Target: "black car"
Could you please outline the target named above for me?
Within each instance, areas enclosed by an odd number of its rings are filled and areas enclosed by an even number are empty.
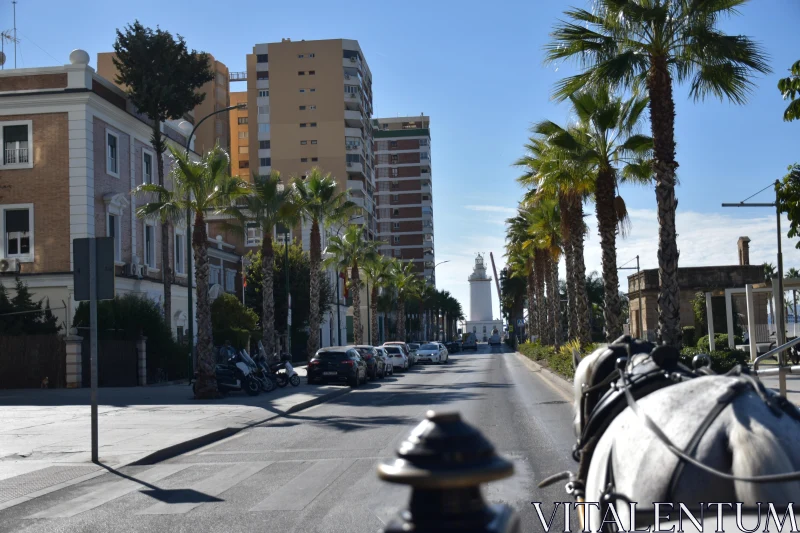
[[[444,344],[447,349],[449,353],[456,353],[461,350],[460,349],[460,343],[457,341],[449,341],[445,343]]]
[[[309,363],[307,369],[308,383],[346,382],[353,387],[357,387],[362,383],[367,383],[367,364],[356,349],[349,347],[330,347],[318,350],[316,354]]]
[[[367,345],[358,345],[354,347],[365,361],[367,366],[367,376],[371,379],[383,379],[386,374],[386,362],[384,357],[378,355],[374,347]]]

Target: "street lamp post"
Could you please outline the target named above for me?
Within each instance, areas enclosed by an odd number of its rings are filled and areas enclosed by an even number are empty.
[[[186,250],[187,256],[186,260],[188,292],[187,298],[188,316],[188,336],[190,344],[190,360],[192,366],[190,376],[192,375],[195,363],[194,320],[194,306],[192,290],[194,285],[192,275],[192,230],[191,219],[192,213],[190,209],[187,209],[186,218]],[[207,115],[194,125],[186,140],[185,152],[188,159],[190,149],[191,141],[194,136],[197,129],[204,121],[214,115],[236,109],[245,109],[247,104],[238,104],[238,105],[226,107],[213,112]],[[179,124],[179,127],[190,124],[184,121]]]

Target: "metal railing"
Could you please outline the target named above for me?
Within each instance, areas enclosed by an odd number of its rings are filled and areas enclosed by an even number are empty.
[[[778,375],[779,383],[779,394],[786,398],[786,374],[800,374],[800,365],[787,365],[785,356],[783,352],[800,343],[800,336],[759,356],[753,361],[753,373],[758,376],[769,375]],[[760,361],[777,356],[778,364],[776,368],[771,368],[759,370]]]
[[[10,149],[5,149],[4,154],[4,164],[13,164],[28,163],[29,161],[27,148],[14,148]]]

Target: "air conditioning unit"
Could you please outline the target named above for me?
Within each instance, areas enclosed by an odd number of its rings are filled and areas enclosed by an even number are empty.
[[[137,265],[137,270],[135,275],[140,279],[148,275],[148,267],[145,265]]]
[[[358,60],[357,59],[355,56],[351,56],[350,58],[350,62],[353,63],[354,63]]]
[[[18,259],[14,258],[9,258],[5,259],[0,259],[0,273],[15,273],[19,272],[20,264]]]

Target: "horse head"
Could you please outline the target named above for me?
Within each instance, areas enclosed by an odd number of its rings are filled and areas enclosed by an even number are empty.
[[[583,431],[585,423],[589,413],[584,413],[584,392],[596,382],[596,371],[597,363],[601,356],[608,350],[605,345],[584,357],[581,356],[577,349],[572,349],[574,375],[573,392],[574,393],[573,404],[574,415],[573,424],[576,436],[580,437]]]

